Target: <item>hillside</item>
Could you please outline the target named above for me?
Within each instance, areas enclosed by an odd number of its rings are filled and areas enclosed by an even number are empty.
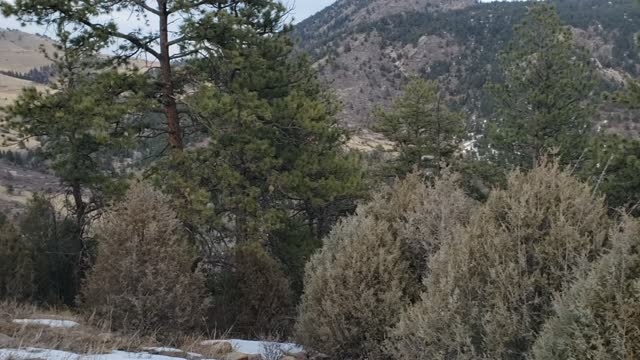
[[[376,105],[384,105],[395,95],[410,76],[438,79],[445,85],[455,104],[481,116],[490,112],[490,103],[482,90],[487,81],[499,79],[498,53],[512,37],[512,27],[524,16],[527,2],[504,2],[482,3],[464,0],[406,0],[394,2],[392,6],[382,1],[341,0],[300,24],[294,32],[301,48],[309,53],[316,63],[321,75],[337,92],[345,104],[341,119],[346,126],[357,128],[368,127],[372,124],[371,109]],[[640,9],[634,0],[555,0],[555,4],[563,20],[572,27],[577,42],[590,50],[605,81],[605,88],[618,87],[626,75],[637,76],[640,72],[640,61],[634,40],[635,33],[640,27]]]
[[[48,66],[50,62],[45,56],[41,48],[52,54],[54,50],[54,44],[52,40],[43,36],[26,33],[18,30],[0,29],[0,106],[4,106],[12,102],[19,93],[21,89],[27,86],[37,86],[34,82],[11,75],[12,74],[25,74],[35,69]]]
[[[47,65],[51,62],[41,52],[41,46],[49,53],[54,52],[54,44],[52,39],[39,35],[30,34],[17,30],[0,29],[0,71],[6,71],[27,72],[32,69]]]

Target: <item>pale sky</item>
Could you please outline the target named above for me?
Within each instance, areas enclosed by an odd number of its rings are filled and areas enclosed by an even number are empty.
[[[295,22],[299,22],[321,10],[325,7],[333,3],[336,0],[282,0],[285,5],[292,10],[291,15],[295,20]],[[53,32],[41,26],[29,25],[23,28],[17,20],[10,18],[6,18],[0,15],[0,28],[4,28],[19,29],[26,32],[33,33],[39,33],[53,37]],[[120,14],[114,17],[123,30],[131,30],[137,25],[135,19],[130,19],[128,15],[124,14]]]
[[[296,22],[303,20],[319,11],[333,3],[336,0],[286,0],[284,3],[288,6],[294,8],[294,15]]]

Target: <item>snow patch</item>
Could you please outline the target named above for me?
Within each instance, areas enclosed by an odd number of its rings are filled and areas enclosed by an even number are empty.
[[[0,360],[16,359],[17,360],[39,359],[54,360],[129,360],[133,359],[146,360],[176,360],[179,358],[160,355],[154,355],[146,353],[135,353],[120,351],[114,351],[109,354],[83,355],[63,351],[34,348],[25,348],[23,349],[0,349]]]
[[[186,354],[194,358],[202,358],[204,357],[200,354],[191,352],[186,352],[180,349],[169,347],[145,347],[141,350],[154,354],[159,353],[175,353]]]
[[[279,343],[273,342],[259,341],[237,340],[234,339],[230,341],[235,349],[240,352],[248,354],[257,354],[266,355],[267,348],[268,349],[278,348],[284,352],[302,352],[303,348],[298,345],[290,343]]]
[[[16,319],[12,322],[19,324],[34,325],[45,326],[56,328],[70,328],[75,327],[80,325],[76,322],[68,320],[43,319]]]
[[[304,349],[299,345],[291,343],[283,343],[263,341],[256,341],[233,339],[227,340],[206,340],[201,342],[201,345],[211,345],[225,341],[230,342],[235,351],[247,354],[258,354],[266,356],[269,350],[277,349],[285,353],[294,353],[303,352]]]

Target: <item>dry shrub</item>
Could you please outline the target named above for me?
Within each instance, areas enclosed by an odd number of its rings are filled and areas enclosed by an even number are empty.
[[[425,259],[439,248],[442,241],[449,241],[452,224],[466,220],[473,203],[458,187],[458,177],[447,172],[430,187],[416,174],[411,174],[391,188],[374,196],[372,202],[359,208],[355,215],[340,222],[325,240],[323,248],[308,262],[305,277],[305,289],[296,326],[298,341],[312,349],[320,351],[341,359],[383,359],[388,357],[384,351],[384,342],[388,328],[396,324],[400,313],[414,298],[420,287],[420,278],[427,270],[428,265]]]
[[[557,165],[544,163],[527,173],[516,171],[509,176],[507,190],[495,190],[484,205],[475,212],[469,224],[455,227],[451,240],[442,244],[442,248],[429,260],[430,274],[425,280],[425,290],[421,300],[407,310],[392,333],[389,348],[397,359],[424,359],[441,358],[464,359],[488,358],[495,359],[525,359],[543,322],[550,315],[552,297],[585,264],[594,259],[602,250],[608,224],[606,207],[602,198],[594,198],[592,189],[559,169]]]
[[[205,290],[203,278],[198,274],[191,271],[193,255],[176,215],[171,209],[165,196],[143,185],[135,185],[127,194],[126,201],[109,210],[96,230],[98,245],[96,263],[83,285],[81,300],[84,311],[98,321],[106,321],[116,330],[163,336],[199,329],[202,324],[205,305]]]
[[[640,221],[632,219],[626,219],[620,228],[616,228],[612,234],[613,249],[594,265],[589,274],[579,279],[556,300],[554,315],[546,324],[534,347],[534,360],[575,359],[640,359]]]
[[[264,334],[280,334],[284,335],[290,332],[294,308],[292,295],[289,282],[279,263],[258,243],[251,243],[238,246],[234,251],[231,268],[216,275],[212,286],[214,295],[209,317],[210,321],[210,328],[228,330],[235,334],[253,337]]]
[[[412,264],[415,273],[418,277],[418,284],[422,284],[422,278],[429,273],[428,259],[440,249],[441,244],[451,241],[455,227],[468,222],[471,214],[477,204],[462,189],[462,180],[459,174],[452,173],[446,168],[431,186],[427,186],[414,175],[409,176],[394,193],[407,193],[409,197],[406,202],[416,203],[403,212],[396,212],[397,219],[390,224],[396,229],[397,237],[406,247],[406,256]]]

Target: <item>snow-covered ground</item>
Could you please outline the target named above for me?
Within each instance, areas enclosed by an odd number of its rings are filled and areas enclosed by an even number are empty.
[[[114,351],[109,354],[87,355],[78,354],[64,351],[44,349],[27,347],[28,348],[10,349],[0,349],[0,360],[27,360],[34,359],[57,360],[129,360],[133,359],[148,360],[177,360],[182,358],[174,356],[157,355],[152,353],[169,353],[173,352],[187,354],[190,359],[213,360],[217,359],[204,359],[201,355],[194,353],[185,353],[179,349],[167,347],[153,347],[145,348],[143,352],[136,352]],[[212,345],[217,342],[224,341],[231,343],[235,351],[247,354],[260,354],[266,357],[276,352],[281,353],[295,353],[303,351],[302,347],[298,345],[289,343],[283,343],[231,339],[227,340],[207,340],[200,343],[203,345]]]
[[[0,360],[6,360],[11,359],[20,360],[35,359],[58,360],[129,360],[133,359],[150,360],[176,360],[179,358],[160,355],[154,355],[147,353],[135,353],[120,351],[115,351],[109,354],[91,355],[81,355],[63,351],[43,349],[33,348],[26,348],[22,349],[0,349]]]
[[[283,352],[294,353],[302,352],[303,348],[298,345],[290,343],[282,343],[262,341],[253,341],[245,340],[232,339],[228,340],[223,340],[231,343],[235,351],[247,354],[257,354],[266,355],[267,352],[275,350],[279,350]],[[206,340],[200,343],[203,345],[210,345],[220,340]]]
[[[73,321],[67,320],[43,319],[14,319],[13,323],[44,326],[59,328],[71,328],[79,325],[78,323]]]

